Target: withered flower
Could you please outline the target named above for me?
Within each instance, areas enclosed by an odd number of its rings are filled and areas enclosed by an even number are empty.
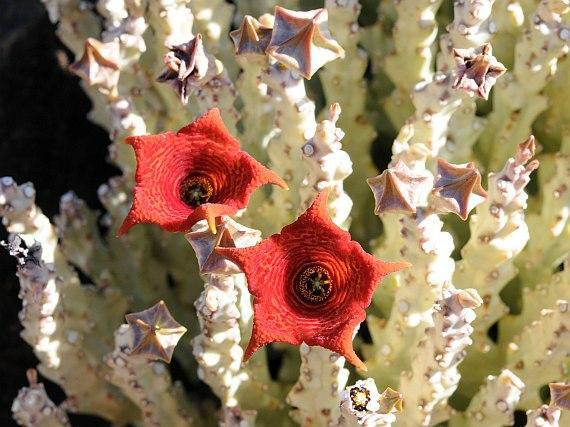
[[[150,308],[136,313],[127,314],[125,317],[133,333],[133,344],[129,355],[139,355],[154,360],[162,360],[169,364],[176,345],[182,335],[188,330],[173,318],[163,300]]]
[[[176,133],[170,132],[154,135],[127,137],[126,142],[134,147],[137,162],[133,203],[132,207],[118,233],[123,234],[138,223],[154,223],[168,231],[181,232],[187,231],[198,221],[206,218],[212,232],[216,232],[215,218],[224,215],[232,215],[247,205],[250,195],[261,185],[271,183],[287,188],[286,184],[273,172],[266,168],[245,152],[240,150],[239,143],[225,128],[218,109],[214,108]]]
[[[236,263],[246,275],[250,292],[253,296],[254,312],[253,333],[244,355],[246,361],[261,346],[277,341],[298,345],[303,342],[311,346],[321,346],[346,357],[349,362],[361,369],[367,369],[353,350],[352,341],[354,330],[365,318],[365,310],[371,302],[372,294],[383,277],[410,265],[404,262],[383,262],[366,253],[357,242],[351,240],[350,234],[333,223],[327,212],[328,189],[320,192],[313,204],[293,223],[283,228],[281,232],[266,239],[259,245],[248,248],[215,248],[218,252]]]
[[[209,60],[204,50],[201,34],[197,34],[193,39],[186,43],[169,47],[170,51],[165,55],[163,59],[167,69],[157,77],[156,81],[166,83],[172,86],[179,95],[182,103],[186,105],[194,89],[199,86],[199,82],[206,77],[209,66]]]
[[[487,100],[490,91],[498,78],[505,73],[507,69],[492,55],[492,49],[491,44],[487,43],[478,48],[470,49],[454,49],[453,51],[457,69],[455,81],[453,87],[475,95]]]
[[[318,9],[304,12],[289,10],[276,5],[274,27],[271,39],[267,48],[266,53],[281,63],[295,70],[304,77],[308,79],[321,67],[332,60],[344,57],[344,50],[332,37],[328,29],[328,13],[326,9]]]

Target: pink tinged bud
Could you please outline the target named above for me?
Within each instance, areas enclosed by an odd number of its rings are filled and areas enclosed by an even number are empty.
[[[456,76],[453,88],[461,90],[487,100],[490,91],[498,78],[506,72],[506,68],[492,55],[492,50],[491,45],[487,43],[478,48],[464,49],[454,49],[453,51],[456,64]]]
[[[125,317],[132,331],[134,339],[130,355],[138,355],[153,360],[162,360],[167,363],[170,363],[176,344],[182,336],[188,330],[173,318],[163,300],[150,308],[136,313],[127,314]]]
[[[464,220],[466,220],[471,210],[486,199],[487,195],[486,191],[481,187],[481,175],[473,163],[469,163],[462,165],[454,165],[442,159],[438,159],[437,172],[438,172],[432,193],[434,205],[445,212],[451,212],[456,214]]]
[[[415,213],[417,208],[426,205],[428,196],[433,184],[433,177],[429,172],[425,171],[414,172],[404,162],[400,160],[394,166],[387,169],[380,175],[376,177],[367,179],[367,181],[374,194],[375,202],[375,214],[378,215],[386,212],[401,213]]]
[[[293,11],[277,6],[275,10],[275,18],[272,36],[266,51],[268,55],[287,67],[293,69],[309,80],[315,72],[325,64],[338,58],[344,58],[344,50],[332,37],[328,29],[328,13],[326,9],[319,9],[303,12]]]

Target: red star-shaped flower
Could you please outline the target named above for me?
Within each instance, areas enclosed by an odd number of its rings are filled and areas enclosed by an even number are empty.
[[[384,262],[376,259],[364,251],[358,243],[351,240],[350,234],[332,223],[327,211],[328,190],[323,190],[309,208],[293,223],[283,228],[280,234],[273,235],[256,246],[248,248],[217,248],[216,250],[239,265],[246,275],[249,289],[254,298],[254,319],[252,336],[244,355],[246,361],[260,346],[277,341],[298,345],[303,342],[312,346],[320,346],[340,354],[360,369],[367,369],[353,350],[352,343],[354,330],[365,318],[365,310],[371,302],[372,295],[380,280],[388,274],[409,266],[406,262]]]
[[[140,223],[154,223],[169,231],[187,231],[199,220],[206,219],[213,233],[216,232],[215,218],[224,215],[232,215],[247,205],[251,193],[261,185],[269,183],[287,188],[285,182],[246,153],[240,150],[238,141],[232,137],[224,126],[218,109],[214,108],[176,133],[168,132],[156,135],[129,137],[125,141],[134,147],[137,163],[133,205],[123,224],[119,230],[119,234],[124,234],[133,226]]]
[[[344,57],[344,50],[332,37],[328,29],[328,13],[326,9],[319,9],[303,12],[289,10],[276,5],[274,27],[271,39],[267,48],[266,53],[288,67],[293,68],[308,80],[323,65],[335,59]]]
[[[454,165],[442,159],[438,159],[438,173],[432,194],[435,205],[447,212],[452,212],[466,220],[471,210],[486,199],[487,195],[486,191],[481,187],[481,177],[480,173],[472,162],[462,165]]]

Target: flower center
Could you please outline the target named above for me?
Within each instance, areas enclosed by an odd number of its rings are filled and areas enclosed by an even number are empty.
[[[201,176],[189,176],[184,179],[180,185],[179,192],[181,200],[186,204],[192,207],[197,207],[209,201],[213,193],[213,186],[208,178]]]
[[[329,296],[332,290],[332,282],[328,270],[320,266],[312,266],[305,269],[298,278],[297,287],[298,294],[306,301],[310,303],[319,303],[325,301]]]
[[[367,405],[370,401],[370,395],[368,390],[364,388],[360,387],[355,387],[350,390],[350,397],[352,404],[353,408],[358,411],[362,411],[366,410]]]

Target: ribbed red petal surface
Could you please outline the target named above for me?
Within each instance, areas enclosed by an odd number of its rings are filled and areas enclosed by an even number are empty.
[[[139,223],[154,223],[169,231],[185,231],[191,228],[193,224],[209,215],[230,215],[247,206],[251,193],[264,184],[271,183],[286,188],[286,184],[274,173],[266,168],[246,153],[240,150],[238,141],[229,134],[222,121],[219,111],[216,107],[176,133],[168,132],[156,135],[130,137],[125,141],[134,147],[137,163],[133,205],[118,234],[124,234],[133,226]],[[189,176],[205,177],[212,186],[212,195],[208,202],[196,207],[186,204],[180,197],[180,185]]]
[[[341,229],[332,222],[328,214],[326,203],[328,191],[322,191],[310,208],[293,223],[283,228],[280,234],[273,235],[255,247],[242,249],[230,248],[216,248],[219,252],[238,264],[247,276],[249,290],[254,297],[254,321],[252,337],[245,353],[245,361],[260,347],[271,342],[280,341],[298,345],[302,342],[327,348],[344,356],[357,367],[366,369],[352,348],[352,336],[356,327],[365,319],[365,309],[370,304],[373,292],[382,278],[409,265],[405,263],[390,263],[377,260],[363,250],[359,244],[351,240],[349,233]],[[300,296],[296,288],[301,272],[312,266],[323,267],[330,275],[332,289],[328,298],[319,303],[308,302]]]

